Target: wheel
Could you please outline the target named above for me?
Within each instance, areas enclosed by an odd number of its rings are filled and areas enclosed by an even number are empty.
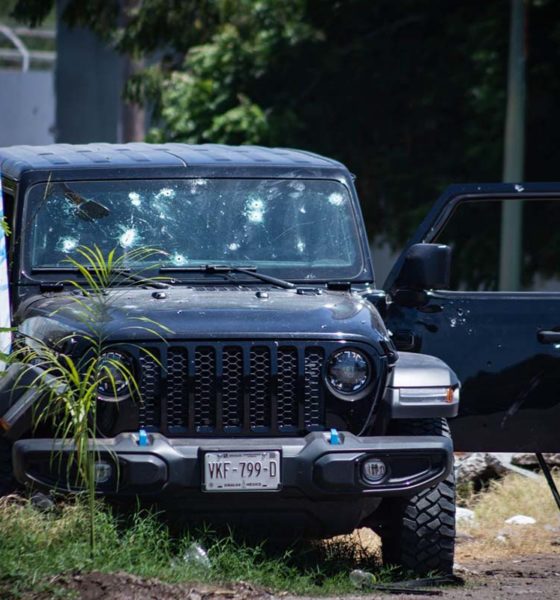
[[[12,443],[3,438],[0,438],[0,497],[7,495],[13,491],[15,487],[15,481],[13,477],[12,462]]]
[[[397,498],[389,500],[384,525],[377,530],[381,537],[383,563],[387,565],[395,565],[420,575],[435,572],[442,574],[451,574],[453,569],[455,538],[455,483],[453,469],[448,477],[432,488],[428,488],[409,498]],[[398,420],[393,424],[390,433],[398,435],[439,435],[451,437],[446,419]]]

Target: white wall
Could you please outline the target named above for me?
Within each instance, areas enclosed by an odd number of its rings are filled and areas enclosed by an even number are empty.
[[[53,71],[34,70],[26,72],[8,69],[0,69],[0,146],[6,146],[20,144],[38,145],[52,143],[54,140],[55,106],[54,75]]]

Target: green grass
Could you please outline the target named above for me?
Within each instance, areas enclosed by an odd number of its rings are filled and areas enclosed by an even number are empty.
[[[25,592],[44,589],[53,576],[64,573],[96,571],[109,572],[123,571],[143,577],[153,577],[169,583],[189,582],[220,583],[243,581],[275,591],[286,591],[293,594],[332,595],[356,592],[349,580],[349,572],[354,568],[363,568],[375,573],[382,583],[391,579],[391,571],[378,567],[377,558],[355,544],[355,540],[343,539],[323,543],[301,542],[285,550],[262,544],[252,545],[235,540],[233,535],[220,537],[208,531],[173,536],[162,519],[152,512],[138,512],[124,517],[115,515],[106,507],[100,505],[95,514],[97,543],[95,557],[91,560],[87,534],[88,515],[85,506],[79,503],[66,503],[49,513],[40,512],[27,501],[12,503],[4,501],[0,506],[0,597],[7,593],[16,598]],[[210,570],[183,559],[186,549],[197,542],[207,549],[211,564]]]

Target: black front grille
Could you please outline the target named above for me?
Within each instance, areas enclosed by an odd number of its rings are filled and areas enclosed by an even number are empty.
[[[139,356],[140,373],[139,383],[142,399],[139,405],[140,427],[177,436],[199,434],[294,434],[325,429],[325,405],[323,383],[323,372],[326,352],[323,347],[306,343],[283,344],[279,342],[249,343],[191,343],[155,349],[149,348]]]

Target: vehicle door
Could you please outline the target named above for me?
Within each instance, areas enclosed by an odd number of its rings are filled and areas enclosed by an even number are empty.
[[[489,184],[483,185],[453,186],[447,190],[434,206],[393,268],[384,286],[388,294],[385,318],[397,347],[439,357],[455,370],[462,384],[460,414],[451,424],[456,451],[555,452],[560,451],[560,184]],[[399,279],[408,249],[416,243],[446,244],[452,248],[451,275],[448,289],[434,289],[410,295],[399,293]],[[520,207],[522,228],[519,244],[506,246],[507,258],[516,252],[514,246],[520,248],[518,284],[500,285],[501,228],[504,205]],[[506,258],[506,267],[511,270],[513,260]]]

